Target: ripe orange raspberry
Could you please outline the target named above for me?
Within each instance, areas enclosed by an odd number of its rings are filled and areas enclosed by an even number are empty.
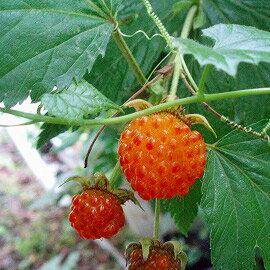
[[[152,247],[151,249],[150,247],[150,252],[148,257],[147,260],[144,260],[142,254],[142,249],[134,249],[131,254],[130,256],[128,270],[177,270],[181,269],[180,266],[180,260],[174,258],[174,255],[170,252],[162,248]]]
[[[78,232],[81,237],[88,239],[110,238],[118,232],[120,228],[124,226],[124,215],[120,200],[113,194],[106,190],[98,189],[90,188],[92,189],[86,189],[82,194],[78,194],[73,197],[72,202],[71,211],[69,216],[69,220],[73,228]]]
[[[186,195],[196,179],[202,177],[206,160],[206,146],[201,135],[198,131],[191,131],[190,127],[173,114],[166,112],[161,112],[143,117],[134,120],[126,127],[122,134],[120,139],[118,152],[122,169],[133,190],[137,191],[139,195],[142,199],[149,200],[155,198],[171,198],[177,195],[182,196]]]

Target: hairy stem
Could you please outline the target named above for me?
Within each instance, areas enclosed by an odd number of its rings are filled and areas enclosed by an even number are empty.
[[[117,27],[113,32],[113,37],[115,41],[122,53],[128,63],[133,71],[138,81],[141,85],[144,85],[145,84],[147,80],[137,62],[129,48],[121,34],[118,29]]]
[[[75,126],[87,126],[106,125],[110,125],[122,123],[130,121],[134,119],[142,116],[151,114],[163,110],[165,110],[174,106],[188,104],[213,101],[231,98],[235,98],[247,96],[251,96],[265,94],[270,94],[270,87],[266,88],[250,89],[227,92],[211,94],[206,94],[202,97],[195,96],[183,98],[165,103],[160,104],[147,109],[126,115],[118,117],[112,118],[108,118],[92,119],[88,120],[84,119],[80,120],[71,120],[60,118],[41,115],[28,113],[10,109],[4,108],[0,108],[1,112],[7,113],[39,122],[43,122],[55,124],[59,124]]]
[[[260,133],[254,130],[250,127],[245,127],[238,124],[230,120],[218,112],[207,103],[205,102],[200,103],[209,111],[211,112],[221,120],[233,128],[236,128],[244,132],[269,141],[270,139],[270,137],[263,131]],[[197,93],[188,82],[184,76],[182,79],[190,91],[193,95],[197,95]],[[203,97],[203,95],[199,96],[202,97]]]
[[[190,9],[186,17],[182,30],[180,37],[184,39],[188,37],[192,27],[194,17],[195,17],[198,7],[197,5],[193,5]]]
[[[173,76],[170,92],[168,99],[168,101],[173,101],[175,98],[177,93],[178,85],[180,77],[182,66],[181,57],[179,53],[177,53],[175,59],[174,71]]]
[[[159,199],[155,199],[155,212],[154,227],[154,231],[153,236],[155,239],[159,239],[159,227],[160,211],[160,201]]]
[[[147,0],[143,0],[144,4],[149,15],[151,17],[158,28],[161,34],[165,40],[167,44],[171,49],[172,46],[172,40],[164,25],[163,24],[156,14],[154,12],[151,3]]]
[[[172,83],[169,96],[168,101],[171,101],[175,99],[179,82],[180,77],[182,68],[183,60],[183,56],[182,58],[181,52],[178,51],[176,54],[175,59],[175,63],[173,76]],[[181,34],[181,38],[187,38],[190,32],[192,25],[193,20],[197,11],[197,6],[195,5],[191,7],[188,13],[183,26]]]

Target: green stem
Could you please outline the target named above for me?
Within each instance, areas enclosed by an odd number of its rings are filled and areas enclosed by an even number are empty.
[[[39,122],[43,122],[55,124],[60,124],[74,126],[85,126],[106,125],[110,125],[122,123],[130,121],[134,119],[142,116],[151,114],[163,110],[165,110],[174,106],[203,102],[207,102],[225,99],[231,98],[235,98],[247,96],[251,96],[265,94],[270,94],[270,87],[268,88],[249,89],[227,92],[211,94],[205,94],[203,97],[193,96],[176,100],[169,102],[160,104],[141,111],[118,117],[112,118],[106,118],[94,119],[86,120],[88,119],[78,120],[70,120],[61,118],[46,116],[35,114],[27,113],[15,110],[4,108],[0,108],[1,112],[7,113]]]
[[[175,63],[173,77],[170,92],[170,94],[168,98],[168,101],[173,101],[175,99],[177,92],[178,85],[182,68],[181,55],[178,53],[177,52],[175,59]]]
[[[175,99],[179,82],[180,77],[182,68],[182,64],[186,62],[182,61],[184,60],[181,54],[182,53],[178,51],[176,54],[175,59],[175,63],[173,76],[172,83],[169,96],[168,101],[171,101]],[[189,34],[192,27],[192,23],[194,18],[197,11],[197,6],[195,5],[190,8],[190,9],[185,20],[180,37],[183,38],[187,38]]]
[[[199,85],[199,90],[198,88],[197,94],[200,98],[201,97],[204,95],[204,88],[206,79],[208,74],[211,67],[210,64],[207,64],[204,69],[203,72]]]
[[[147,80],[145,77],[136,60],[125,41],[118,29],[119,28],[116,28],[113,33],[113,37],[115,41],[122,53],[125,58],[132,69],[138,81],[141,85],[144,85],[145,84]]]
[[[192,27],[193,20],[196,14],[198,7],[197,5],[193,5],[190,9],[186,17],[182,30],[180,37],[184,39],[188,37]]]
[[[115,166],[110,177],[110,187],[112,187],[112,189],[115,185],[117,179],[120,174],[121,171],[120,162],[118,161]]]
[[[193,87],[196,90],[194,91],[198,91],[199,88],[198,87],[191,74],[189,71],[189,70],[185,62],[183,55],[181,55],[181,59],[184,71]]]
[[[155,239],[159,239],[159,226],[160,210],[160,201],[159,199],[155,199],[155,212],[154,227],[154,231],[153,236]]]

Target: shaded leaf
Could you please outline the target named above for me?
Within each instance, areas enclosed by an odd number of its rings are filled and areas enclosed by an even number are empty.
[[[252,26],[265,31],[270,31],[269,17],[270,11],[269,0],[254,1],[216,0],[205,0],[202,2],[206,20],[205,28],[222,23],[228,23]],[[213,66],[208,75],[206,82],[205,92],[210,94],[227,91],[233,91],[241,89],[268,87],[270,84],[270,64],[266,63],[261,63],[257,66],[246,63],[239,63],[238,70],[236,77],[232,77],[223,71],[217,71]],[[262,119],[269,118],[270,112],[270,95],[246,97],[212,102],[210,104],[219,112],[239,124],[246,125],[260,121]],[[204,115],[215,129],[219,138],[223,136],[232,130],[229,126],[222,122],[215,116],[206,110],[199,104],[193,104],[189,106],[189,113],[199,113]],[[194,58],[187,55],[185,58],[194,78],[196,82],[199,82],[203,70]],[[210,40],[201,35],[201,30],[192,32],[191,37],[208,46],[211,46]],[[215,141],[213,137],[201,127],[197,127],[204,136],[207,141]],[[181,94],[186,91],[181,90]]]
[[[216,269],[252,269],[254,261],[256,247],[260,247],[266,269],[270,268],[270,181],[270,169],[269,165],[270,155],[270,149],[267,142],[238,131],[234,131],[225,136],[214,145],[208,156],[206,172],[203,178],[203,196],[201,205],[205,215],[206,221],[211,230],[211,238],[212,260]],[[259,130],[266,124],[261,122],[252,127]]]
[[[45,123],[43,125],[42,123],[41,130],[42,130],[38,136],[38,138],[36,144],[36,148],[38,149],[40,148],[51,139],[62,133],[66,131],[70,128],[69,126],[53,124]]]
[[[120,104],[128,99],[139,85],[132,71],[118,48],[113,40],[111,40],[108,45],[105,57],[103,58],[98,58],[91,72],[86,79],[110,99]],[[122,22],[119,26],[123,33],[131,35],[140,29],[144,31],[150,36],[159,32],[151,19],[150,19],[142,2],[138,0],[127,0],[123,2],[118,15]],[[160,55],[167,45],[162,38],[158,37],[153,38],[151,41],[147,40],[143,34],[140,33],[131,38],[124,38],[135,57],[138,63],[145,75],[149,73],[151,69],[155,66],[155,61],[159,60]],[[172,14],[169,12],[176,0],[160,0],[151,2],[155,12],[160,18],[170,32],[181,31],[179,26],[183,20],[183,16],[176,19],[172,19]]]
[[[190,191],[186,196],[182,197],[177,197],[170,199],[163,199],[161,204],[164,210],[165,210],[170,213],[174,220],[177,225],[180,232],[187,236],[189,229],[197,215],[198,209],[198,204],[200,203],[201,197],[201,184],[199,180],[197,180],[197,182],[190,189]]]
[[[59,90],[70,85],[74,77],[78,82],[87,70],[90,71],[96,59],[99,55],[104,55],[106,47],[112,32],[113,26],[109,20],[108,13],[112,13],[108,8],[108,3],[113,3],[113,12],[115,12],[116,6],[120,4],[119,0],[114,1],[90,0],[86,1],[80,0],[75,1],[67,0],[56,1],[50,0],[37,1],[33,0],[28,0],[22,1],[18,0],[8,1],[1,0],[0,3],[0,52],[0,102],[4,101],[5,106],[10,107],[24,100],[31,91],[32,101],[38,101],[41,95],[52,90],[55,85]]]
[[[212,64],[218,69],[220,69],[231,75],[235,76],[237,71],[237,67],[240,62],[245,62],[255,64],[263,61],[266,62],[270,62],[270,33],[265,31],[260,30],[253,27],[250,27],[238,25],[231,25],[219,24],[204,30],[203,29],[203,34],[211,39],[215,40],[215,45],[211,48],[189,39],[177,39],[177,42],[180,52],[184,54],[192,54],[201,65]]]
[[[201,5],[198,10],[198,13],[194,19],[193,26],[194,29],[197,29],[203,27],[206,22],[206,18],[204,13],[203,8]]]
[[[61,117],[65,119],[78,120],[89,115],[95,115],[103,110],[113,109],[120,110],[120,107],[108,99],[95,88],[85,80],[82,80],[79,84],[73,82],[70,87],[63,90],[62,92],[54,94],[46,94],[42,97],[41,101],[45,109],[47,109],[49,114],[54,116]]]
[[[192,5],[192,1],[188,0],[184,1],[183,0],[179,2],[178,2],[173,5],[173,8],[174,16],[178,15],[183,11]]]

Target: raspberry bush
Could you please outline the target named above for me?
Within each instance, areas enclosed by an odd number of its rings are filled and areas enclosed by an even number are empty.
[[[64,132],[68,134],[75,131],[82,140],[95,126],[101,128],[88,151],[84,146],[85,168],[80,170],[81,175],[72,178],[81,184],[83,190],[73,198],[69,219],[73,228],[85,239],[108,238],[116,234],[125,223],[121,204],[129,200],[139,205],[133,194],[137,194],[144,200],[155,200],[155,221],[153,237],[148,240],[149,245],[135,243],[136,249],[127,255],[131,269],[185,269],[185,247],[168,243],[152,244],[160,238],[159,223],[160,210],[170,213],[181,233],[186,237],[195,218],[203,219],[210,231],[211,259],[215,269],[241,270],[254,269],[255,261],[260,261],[266,269],[270,269],[270,187],[269,108],[270,96],[270,8],[267,1],[203,0],[161,0],[157,1],[141,0],[89,0],[68,1],[0,0],[0,112],[28,119],[25,124],[42,123],[35,147],[40,148],[53,138]],[[90,152],[106,126],[110,126],[110,131],[106,136],[109,141],[99,159],[92,163]],[[33,103],[37,103],[37,113],[24,112],[11,107],[23,102],[29,96]],[[109,175],[109,180],[103,175],[97,183],[93,174],[97,170]],[[129,190],[115,189],[121,184]],[[115,145],[115,140],[119,140],[118,154]]]

